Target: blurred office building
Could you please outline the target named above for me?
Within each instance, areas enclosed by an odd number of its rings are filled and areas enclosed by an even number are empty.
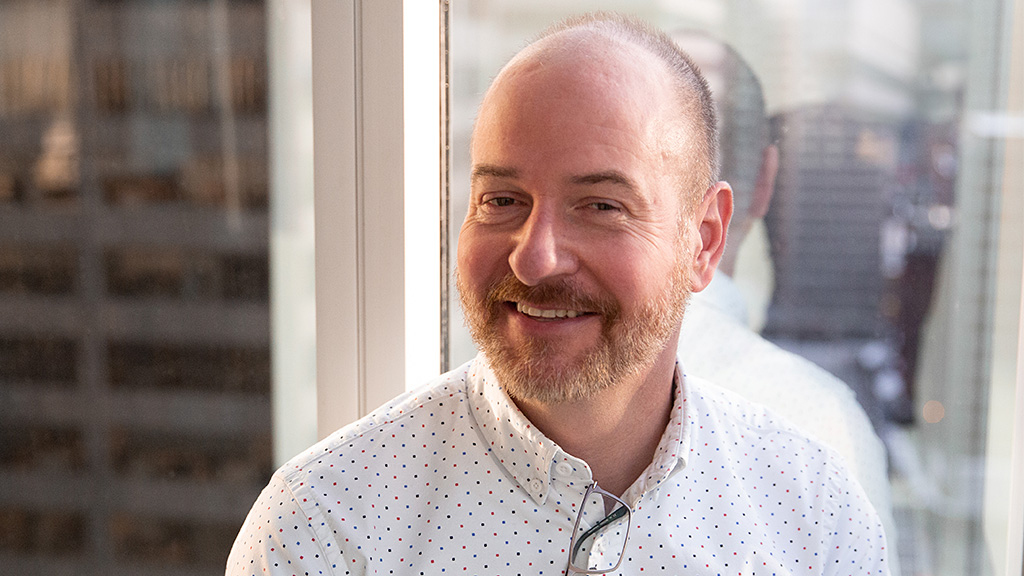
[[[269,326],[266,39],[264,5],[254,1],[198,1],[122,2],[72,0],[0,2],[0,567],[8,574],[219,574],[238,525],[271,472]]]

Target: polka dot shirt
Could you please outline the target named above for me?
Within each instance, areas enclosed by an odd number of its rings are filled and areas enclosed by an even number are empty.
[[[325,439],[278,470],[249,513],[229,555],[228,575],[421,574],[555,575],[565,573],[573,525],[592,475],[586,463],[568,454],[531,425],[499,385],[481,356],[422,388],[406,394]],[[673,414],[650,466],[622,497],[633,510],[622,564],[615,574],[771,575],[808,574],[887,574],[885,537],[876,513],[833,451],[805,437],[764,410],[724,390],[679,375]]]
[[[706,290],[694,294],[687,307],[679,338],[678,354],[687,376],[698,376],[768,408],[797,426],[800,431],[820,441],[838,452],[850,473],[861,486],[879,515],[889,541],[890,572],[897,574],[900,570],[891,562],[899,556],[893,548],[895,531],[885,446],[875,433],[873,425],[851,389],[842,381],[818,366],[795,354],[782,349],[748,328],[745,322],[746,309],[742,294],[729,276],[717,272]]]

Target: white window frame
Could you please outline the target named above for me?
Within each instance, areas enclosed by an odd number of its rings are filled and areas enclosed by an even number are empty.
[[[1012,422],[990,422],[990,444],[993,428],[1001,424],[1012,429],[1012,437],[1009,441],[1009,454],[1007,470],[994,482],[989,479],[989,486],[1008,495],[1006,522],[1006,555],[1005,572],[1007,576],[1019,574],[1024,576],[1024,264],[1022,262],[1019,289],[1020,299],[1016,361],[1016,390],[1002,397],[998,396],[996,383],[993,383],[993,404],[1004,401],[1013,402],[1013,408],[1003,413],[1013,413]],[[1010,222],[1006,215],[1024,213],[1022,193],[1024,189],[1024,1],[1016,0],[1010,8],[1010,15],[1012,19],[1009,61],[1008,95],[1005,116],[1016,128],[1016,134],[1007,134],[1003,176],[1004,220],[1001,224],[1003,236],[1019,242],[1020,221]],[[1013,266],[1008,263],[1005,268],[1013,271]]]
[[[439,114],[440,90],[412,90],[406,98],[404,75],[415,71],[439,77],[438,3],[395,0],[312,0],[312,70],[314,130],[314,178],[317,345],[317,428],[319,438],[363,415],[404,391],[413,382],[424,382],[439,372],[441,353],[441,311],[440,122],[434,122],[433,132],[407,133],[412,120]],[[418,31],[429,31],[407,41],[404,23],[413,23]],[[421,172],[406,185],[407,170]],[[407,156],[406,150],[420,150]]]

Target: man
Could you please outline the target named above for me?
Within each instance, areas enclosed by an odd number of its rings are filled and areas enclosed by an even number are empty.
[[[679,339],[678,352],[685,374],[698,376],[770,408],[808,434],[841,454],[851,475],[858,480],[881,519],[888,538],[890,572],[898,574],[886,452],[869,419],[850,388],[844,382],[807,360],[770,343],[748,327],[746,302],[732,279],[741,245],[755,224],[766,214],[771,200],[778,166],[778,150],[770,143],[761,83],[745,61],[731,47],[697,30],[674,33],[672,38],[691,55],[712,88],[720,121],[720,143],[723,179],[729,182],[734,192],[735,211],[728,230],[728,242],[714,278],[707,289],[695,295],[687,309]]]
[[[873,509],[834,453],[737,398],[680,375],[674,356],[686,295],[708,285],[722,253],[731,207],[730,187],[715,180],[717,148],[713,107],[705,83],[665,35],[615,15],[596,15],[562,23],[522,51],[502,70],[483,99],[472,142],[473,175],[469,211],[460,235],[458,265],[460,295],[481,356],[332,435],[278,471],[251,511],[228,560],[229,574],[558,574],[574,571],[601,573],[886,574],[884,535]]]

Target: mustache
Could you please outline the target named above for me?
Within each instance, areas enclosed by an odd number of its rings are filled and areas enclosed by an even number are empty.
[[[499,305],[509,301],[528,303],[532,305],[596,313],[613,320],[618,314],[619,310],[615,302],[607,298],[598,297],[587,293],[574,282],[564,279],[533,286],[527,286],[510,273],[490,287],[487,293],[486,302],[491,305]]]

